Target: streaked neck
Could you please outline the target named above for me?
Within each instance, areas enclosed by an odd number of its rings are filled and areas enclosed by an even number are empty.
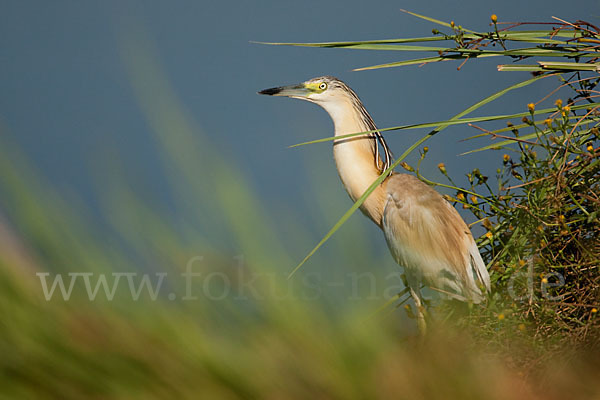
[[[353,201],[357,200],[380,175],[382,163],[377,153],[377,143],[374,136],[367,134],[344,139],[335,139],[334,144],[334,157],[339,175],[346,190]],[[353,103],[353,99],[344,99],[335,102],[322,105],[332,118],[335,128],[335,137],[339,136],[371,130],[375,129],[373,123],[366,120],[363,113]],[[384,194],[380,184],[361,206],[361,210],[377,224],[380,225],[383,210]]]

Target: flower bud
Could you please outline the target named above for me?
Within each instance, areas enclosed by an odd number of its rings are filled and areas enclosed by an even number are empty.
[[[561,99],[557,99],[555,102],[556,107],[559,109],[563,108],[562,107],[562,101]]]
[[[400,165],[406,170],[410,172],[414,172],[414,168],[407,163],[402,161]]]
[[[492,224],[488,218],[484,218],[486,219],[483,219],[482,224],[486,229],[491,230],[492,228]]]

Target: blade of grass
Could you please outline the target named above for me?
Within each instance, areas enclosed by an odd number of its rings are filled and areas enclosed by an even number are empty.
[[[285,45],[301,47],[337,48],[368,50],[399,51],[435,51],[435,52],[447,50],[447,47],[416,46],[396,44],[395,43],[359,42],[339,42],[337,43],[264,43],[262,44],[279,45]],[[443,41],[447,39],[439,39]]]
[[[353,69],[353,71],[361,71],[395,67],[409,65],[432,63],[430,62],[446,61],[450,59],[480,58],[487,57],[509,56],[532,57],[540,56],[551,57],[567,57],[594,58],[599,56],[593,53],[573,52],[566,53],[562,51],[544,49],[530,48],[528,49],[521,49],[502,51],[495,51],[472,49],[447,49],[446,51],[452,53],[462,53],[460,54],[451,54],[435,57],[408,60],[381,64]]]
[[[503,64],[497,66],[497,70],[503,72],[540,72],[544,71],[544,68],[538,65],[525,65],[511,64],[509,65]]]
[[[303,43],[297,42],[268,42],[252,41],[252,43],[281,46],[313,47],[321,47],[328,48],[343,47],[355,45],[372,44],[393,44],[438,41],[451,40],[446,38],[443,36],[433,36],[429,37],[405,38],[358,41],[323,42],[307,42]],[[471,37],[475,39],[475,36]]]
[[[443,57],[431,57],[395,62],[365,67],[358,68],[351,70],[356,72],[361,71],[395,67],[419,64],[425,64],[433,62],[447,61],[455,59],[461,59],[466,58],[460,55],[450,55]]]
[[[443,21],[438,20],[433,18],[421,15],[404,9],[400,9],[401,12],[407,13],[418,18],[426,20],[434,23],[440,25],[447,27],[452,28],[452,25]],[[470,30],[463,27],[461,27],[464,31],[472,33],[477,33],[474,31]]]
[[[529,127],[531,125],[525,124],[519,124],[517,125],[513,125],[509,126],[499,129],[479,134],[471,136],[461,140],[462,141],[466,141],[474,139],[488,136],[505,132],[511,131],[515,129],[519,130],[520,129]],[[589,118],[580,124],[586,124],[600,120],[597,118]],[[543,120],[537,120],[539,121],[534,121],[535,125],[544,125],[546,122]],[[570,116],[569,119],[570,120],[580,119],[580,116]]]
[[[483,54],[491,54],[509,56],[552,56],[563,57],[565,53],[564,49],[543,49],[535,47],[527,47],[508,50],[487,50],[471,48],[442,47],[424,46],[406,45],[390,43],[369,43],[347,42],[338,42],[340,43],[316,44],[287,44],[293,46],[306,47],[339,48],[365,50],[388,51],[409,51],[416,52],[420,51],[431,52],[461,53],[478,55]],[[546,39],[540,39],[540,41],[546,43]],[[450,40],[453,38],[443,39]],[[525,40],[519,42],[525,42]]]
[[[530,111],[506,115],[487,116],[459,119],[452,119],[444,121],[408,125],[385,128],[374,130],[343,135],[324,138],[304,142],[289,146],[290,148],[313,144],[336,140],[349,138],[375,132],[383,132],[401,130],[427,128],[443,126],[444,127],[455,125],[467,124],[481,122],[487,122],[494,121],[517,118],[531,115]],[[534,115],[544,114],[556,111],[556,108],[549,108],[545,109],[535,110]],[[593,105],[587,104],[581,104],[576,106],[572,106],[571,109],[575,111],[588,108]]]
[[[271,42],[251,41],[251,43],[281,46],[312,47],[327,48],[346,48],[351,46],[364,45],[391,44],[414,43],[455,40],[456,35],[441,35],[425,37],[405,38],[383,39],[360,41],[317,42]],[[585,45],[579,43],[563,41],[541,37],[540,36],[552,37],[552,31],[534,31],[530,32],[520,31],[513,32],[507,31],[499,33],[499,38],[503,40],[536,43],[567,44],[572,46]],[[462,35],[463,39],[471,40],[480,39],[490,34],[467,34]],[[564,37],[574,38],[574,37],[565,35]]]
[[[545,69],[571,70],[584,71],[593,71],[600,72],[600,63],[589,63],[591,64],[583,63],[561,62],[550,62],[540,61],[539,64]]]
[[[539,133],[535,132],[533,133],[521,136],[515,139],[510,139],[499,142],[479,148],[462,153],[459,155],[465,155],[477,152],[493,149],[500,148],[504,146],[516,143],[520,140],[525,140],[532,139],[538,137]],[[591,129],[582,130],[579,134],[582,135],[590,133]],[[557,136],[557,138],[561,138],[564,136]],[[546,132],[548,131],[543,131]]]
[[[471,136],[461,140],[462,141],[466,141],[474,139],[488,136],[505,132],[511,131],[515,129],[519,130],[520,129],[529,127],[531,125],[525,124],[521,124],[517,125],[514,125],[499,129],[479,134]],[[585,121],[582,121],[578,124],[582,125],[600,121],[600,118],[591,118],[587,117]],[[576,120],[581,118],[581,116],[573,115],[568,118],[570,120]],[[546,122],[542,120],[533,122],[537,125],[544,125]]]

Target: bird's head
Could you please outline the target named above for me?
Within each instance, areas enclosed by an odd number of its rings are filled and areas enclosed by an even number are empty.
[[[263,90],[257,93],[265,95],[291,97],[316,103],[324,107],[328,104],[346,100],[354,94],[348,86],[340,80],[334,77],[328,76],[324,76],[311,79],[302,83],[294,85],[277,87]]]

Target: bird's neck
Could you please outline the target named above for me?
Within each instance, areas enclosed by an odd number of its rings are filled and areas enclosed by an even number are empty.
[[[335,139],[333,147],[334,157],[339,175],[346,190],[353,201],[357,200],[379,176],[381,172],[378,167],[381,163],[376,151],[377,144],[373,137],[366,135],[362,135],[344,139]],[[331,117],[334,123],[336,137],[344,135],[372,130],[374,127],[368,125],[360,111],[348,99],[347,104],[343,101],[324,107]],[[381,225],[384,201],[384,191],[381,185],[375,189],[361,206],[361,211],[374,221],[377,225]]]

